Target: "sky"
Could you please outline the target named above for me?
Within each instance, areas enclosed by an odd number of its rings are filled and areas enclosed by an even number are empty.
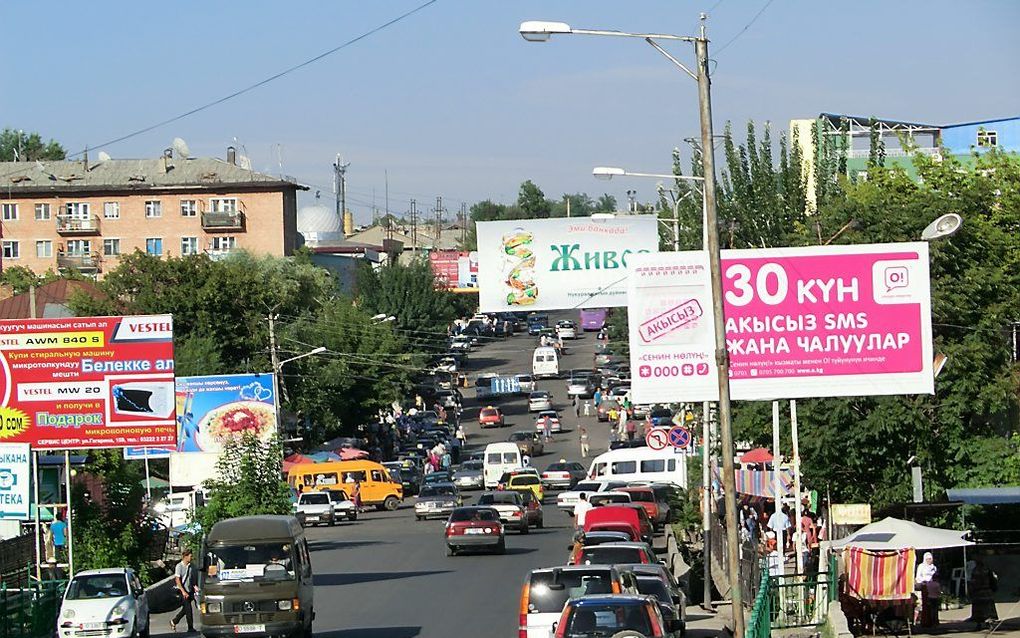
[[[86,147],[122,158],[158,157],[176,136],[186,140],[193,155],[224,157],[226,146],[237,145],[258,171],[290,175],[311,187],[301,204],[313,203],[315,190],[332,206],[332,163],[339,152],[348,163],[348,205],[360,223],[371,219],[373,205],[383,211],[388,174],[390,211],[404,215],[412,198],[427,212],[440,194],[449,213],[483,199],[513,202],[521,182],[530,178],[552,199],[568,192],[611,193],[624,203],[629,188],[643,201],[655,200],[655,181],[636,178],[595,181],[590,172],[595,165],[620,166],[634,172],[669,173],[674,146],[689,158],[685,137],[698,136],[697,84],[640,39],[564,36],[542,43],[527,43],[517,32],[523,20],[560,20],[574,27],[695,35],[700,12],[706,11],[713,79],[713,120],[718,133],[728,120],[741,132],[749,119],[786,132],[789,120],[829,112],[937,123],[950,123],[1020,115],[1020,85],[1015,66],[1020,57],[1020,3],[1012,0],[863,0],[847,2],[800,0],[441,0],[328,56],[233,99],[113,145],[104,143],[207,104],[348,42],[421,5],[428,0],[203,1],[67,3],[41,0],[0,3],[0,126],[39,132],[75,153]],[[683,62],[694,60],[691,44],[666,45]]]

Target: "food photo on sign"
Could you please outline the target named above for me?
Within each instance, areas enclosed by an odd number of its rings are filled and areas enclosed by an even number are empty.
[[[249,434],[262,441],[268,441],[277,433],[277,427],[272,374],[241,374],[237,375],[183,377],[177,378],[176,397],[179,427],[178,452],[220,453],[230,441],[237,441]]]

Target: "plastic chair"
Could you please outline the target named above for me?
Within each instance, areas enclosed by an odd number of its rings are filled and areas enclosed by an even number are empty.
[[[952,568],[951,577],[954,591],[957,598],[960,598],[961,594],[961,590],[966,591],[966,587],[965,568],[962,567]]]

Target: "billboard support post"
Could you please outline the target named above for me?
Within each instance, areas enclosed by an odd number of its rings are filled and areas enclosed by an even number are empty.
[[[804,563],[803,556],[805,540],[801,526],[802,508],[800,472],[797,409],[796,400],[790,400],[793,458],[795,509],[795,529],[797,529],[796,539],[796,557],[797,573],[804,573]]]
[[[33,500],[35,508],[34,517],[35,542],[36,556],[36,579],[42,581],[41,566],[43,559],[41,544],[40,504],[38,462],[38,450],[32,450],[32,474],[34,490],[34,496]]]
[[[144,457],[144,467],[146,486],[146,493],[147,499],[151,502],[152,497],[151,490],[151,479],[149,463],[149,457],[147,451]]]
[[[773,442],[772,446],[773,458],[773,483],[775,498],[775,511],[779,512],[781,508],[782,493],[781,474],[780,468],[781,464],[780,439],[780,405],[777,399],[772,402],[772,413],[773,417],[772,426],[772,432]],[[785,539],[778,539],[780,543]]]
[[[70,579],[74,573],[74,557],[73,559],[74,536],[73,532],[71,498],[71,482],[70,451],[65,449],[64,454],[65,486],[66,492],[66,524],[67,526],[66,535],[68,566],[68,578]]]
[[[703,600],[702,607],[707,610],[713,610],[712,598],[711,569],[710,559],[711,555],[711,504],[712,506],[710,465],[711,453],[711,447],[710,402],[706,401],[703,403],[702,430],[702,464],[703,504],[702,508],[703,548]]]

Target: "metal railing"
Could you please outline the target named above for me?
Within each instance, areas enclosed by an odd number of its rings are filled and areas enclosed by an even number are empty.
[[[243,230],[245,226],[245,213],[241,210],[230,212],[202,212],[201,219],[202,228],[206,230]]]
[[[836,556],[831,556],[827,571],[810,574],[785,574],[771,577],[766,562],[761,563],[760,585],[755,597],[746,631],[745,638],[768,638],[773,629],[781,629],[820,626],[826,622],[830,602],[838,600],[838,593]]]
[[[937,147],[919,147],[914,149],[892,148],[888,148],[884,149],[884,157],[911,157],[916,153],[936,157],[941,157],[941,149]],[[847,157],[857,159],[870,157],[870,149],[851,149],[847,151]]]
[[[745,632],[746,638],[769,638],[771,634],[771,627],[772,611],[771,607],[772,597],[770,589],[770,579],[767,568],[762,566],[758,590],[752,608],[750,617]]]
[[[67,581],[38,581],[34,581],[24,587],[8,588],[6,584],[0,584],[0,638],[49,638],[55,633],[60,604]]]
[[[100,232],[99,217],[94,215],[90,215],[86,217],[74,217],[63,215],[56,215],[56,229],[58,233],[71,235],[80,234],[95,234]]]

